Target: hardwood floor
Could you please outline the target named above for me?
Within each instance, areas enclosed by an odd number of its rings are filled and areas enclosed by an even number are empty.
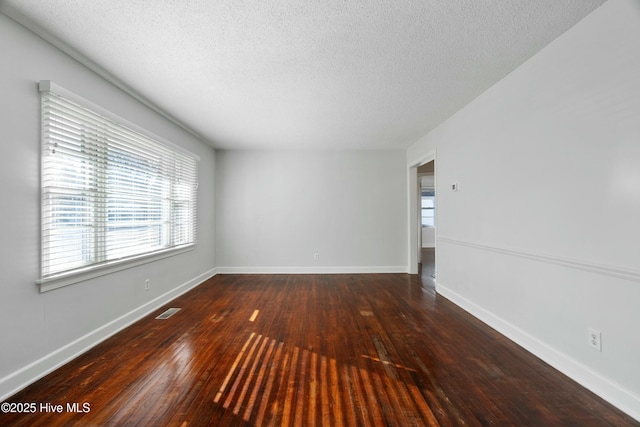
[[[469,426],[500,425],[535,426],[630,426],[640,424],[537,359],[434,292],[433,287],[416,276],[400,274],[375,275],[224,275],[215,277],[10,398],[7,402],[38,403],[37,414],[0,414],[0,425],[22,426],[113,425],[166,426],[248,425],[347,426]],[[168,307],[182,308],[166,321],[153,319]],[[62,413],[43,412],[40,404],[63,404]],[[67,404],[75,404],[86,413],[67,412]]]

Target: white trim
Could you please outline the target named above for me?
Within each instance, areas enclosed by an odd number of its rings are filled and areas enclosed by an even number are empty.
[[[436,160],[436,149],[433,149],[417,157],[411,159],[411,160],[407,159],[407,167],[418,167],[430,162]]]
[[[599,274],[633,281],[640,282],[640,271],[622,267],[603,264],[599,264],[588,261],[564,258],[552,255],[548,255],[501,247],[487,245],[461,240],[442,237],[438,236],[436,241],[447,243],[488,251],[549,263]]]
[[[383,273],[407,273],[406,266],[371,266],[367,267],[357,266],[335,267],[250,267],[217,267],[217,274],[360,274]]]
[[[122,260],[117,260],[101,265],[91,265],[86,267],[86,271],[73,271],[70,273],[36,281],[40,288],[41,293],[69,285],[134,267],[184,253],[191,251],[195,249],[195,245],[192,244],[186,247],[173,248],[148,254],[143,254],[139,256]]]
[[[602,398],[640,422],[640,397],[632,392],[611,381],[584,365],[557,350],[517,327],[458,294],[440,283],[436,283],[436,290],[437,294],[449,300],[517,344]]]
[[[203,273],[129,312],[88,333],[68,344],[55,350],[0,380],[0,402],[5,400],[32,383],[77,357],[103,341],[141,319],[181,295],[189,291],[217,274],[216,267]]]
[[[407,242],[408,248],[407,271],[411,274],[418,274],[418,267],[420,260],[420,253],[419,249],[421,236],[421,231],[418,226],[419,218],[419,202],[420,198],[419,194],[420,190],[419,181],[417,170],[418,166],[412,166],[407,169],[407,227],[408,237]]]

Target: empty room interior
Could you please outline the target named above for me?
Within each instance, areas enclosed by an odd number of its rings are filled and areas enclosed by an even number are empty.
[[[2,223],[0,249],[0,393],[2,425],[533,425],[640,425],[640,233],[640,0],[524,1],[439,0],[282,2],[0,0],[0,118]]]

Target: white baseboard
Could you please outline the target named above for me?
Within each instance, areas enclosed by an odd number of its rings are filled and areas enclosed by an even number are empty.
[[[379,273],[407,273],[407,266],[371,266],[367,267],[349,266],[344,267],[217,267],[217,274],[356,274]]]
[[[106,339],[151,313],[172,300],[185,293],[217,274],[216,267],[192,279],[156,298],[100,327],[22,368],[0,380],[0,402],[5,400],[22,389],[75,358]]]
[[[524,331],[442,285],[437,282],[436,287],[437,293],[463,309],[503,335],[575,381],[637,420],[640,421],[640,397],[603,377],[589,368],[534,337]]]

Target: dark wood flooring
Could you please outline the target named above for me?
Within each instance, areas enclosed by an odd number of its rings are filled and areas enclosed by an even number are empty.
[[[63,404],[63,413],[0,414],[1,426],[66,426],[70,425],[175,426],[243,425],[300,426],[632,426],[640,424],[492,330],[434,292],[427,266],[420,275],[391,274],[369,275],[224,275],[215,277],[123,331],[10,398],[7,402]],[[168,307],[182,308],[166,321],[153,319]],[[77,410],[90,409],[85,413],[68,412],[67,403],[78,403]]]

